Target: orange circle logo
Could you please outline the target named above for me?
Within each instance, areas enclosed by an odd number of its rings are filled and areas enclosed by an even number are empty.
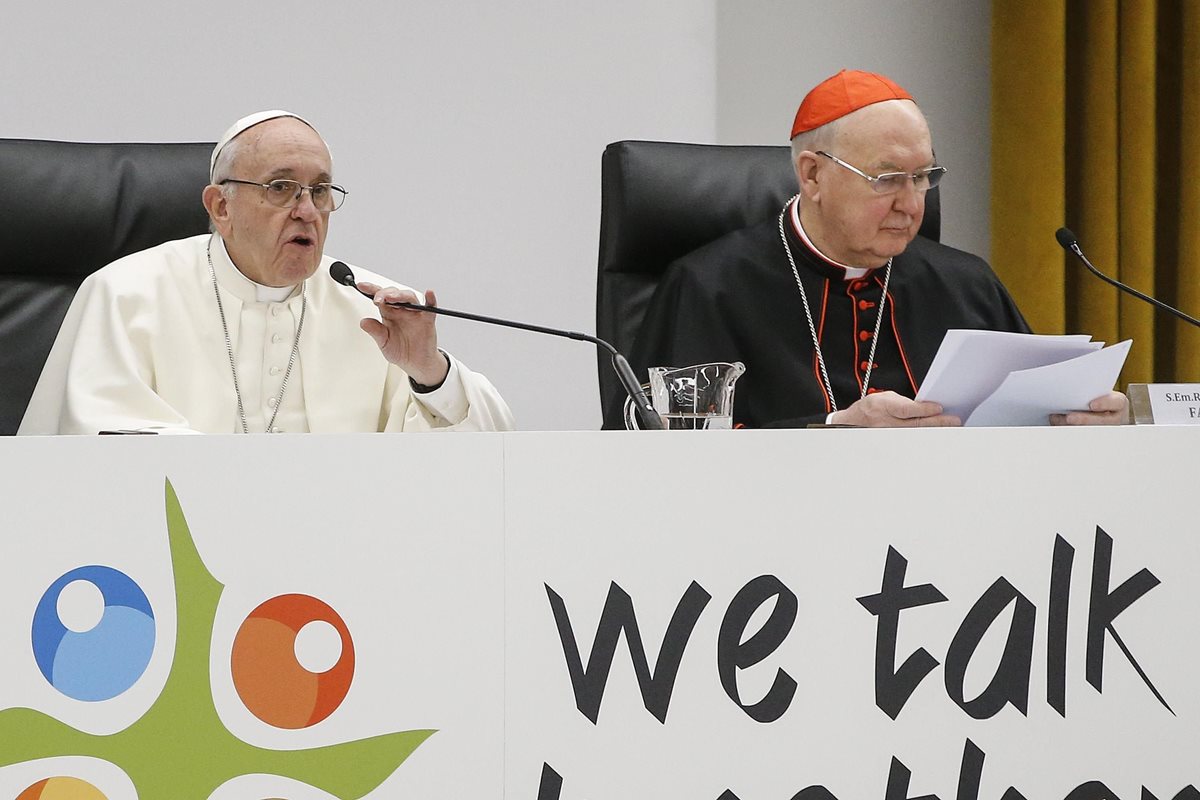
[[[245,707],[260,720],[278,728],[291,729],[307,728],[323,720],[339,707],[348,692],[354,673],[354,647],[348,629],[341,617],[326,603],[307,595],[288,594],[275,597],[259,605],[244,621],[236,634],[232,649],[231,669],[234,686]],[[330,668],[312,672],[297,656],[297,636],[310,623],[325,623],[335,631],[340,641],[340,653]]]

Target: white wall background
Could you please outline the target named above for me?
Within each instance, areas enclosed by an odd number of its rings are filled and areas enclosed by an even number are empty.
[[[50,0],[7,8],[0,63],[4,89],[0,112],[0,136],[90,141],[213,141],[231,121],[253,110],[283,106],[316,123],[334,150],[337,179],[353,192],[332,223],[327,252],[415,286],[436,288],[442,305],[582,331],[594,331],[594,289],[599,217],[600,154],[608,142],[627,138],[764,143],[785,142],[794,108],[808,87],[845,65],[888,71],[919,98],[930,118],[940,156],[951,169],[944,200],[953,210],[943,236],[950,243],[986,254],[988,173],[988,0],[938,0],[811,2],[776,0],[616,0],[587,4],[518,0],[429,3],[226,2],[188,6],[143,0],[90,4]],[[599,425],[594,353],[583,344],[445,319],[438,322],[443,345],[498,384],[525,429],[591,429]]]

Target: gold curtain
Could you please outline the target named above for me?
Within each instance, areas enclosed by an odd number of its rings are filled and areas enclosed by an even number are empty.
[[[992,263],[1037,333],[1086,333],[1110,343],[1132,337],[1134,343],[1121,382],[1200,382],[1200,331],[1101,282],[1059,248],[1053,234],[1063,224],[1076,234],[1085,253],[1103,273],[1200,318],[1200,0],[992,0],[992,208],[991,215]]]

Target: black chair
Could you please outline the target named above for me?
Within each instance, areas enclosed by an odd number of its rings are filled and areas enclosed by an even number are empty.
[[[731,232],[777,215],[786,201],[798,191],[788,146],[731,146],[624,140],[608,145],[602,157],[602,199],[597,292],[597,334],[627,355],[632,348],[652,297],[667,266],[675,260]],[[606,354],[600,354],[598,374],[605,427],[618,427],[625,395]],[[937,241],[940,237],[940,212],[937,188],[928,192],[921,234]]]
[[[200,197],[208,179],[208,160],[213,143],[119,144],[92,144],[31,140],[0,139],[0,172],[6,184],[0,195],[0,325],[0,435],[15,433],[66,310],[79,285],[87,275],[119,257],[171,240],[205,232],[209,222]]]

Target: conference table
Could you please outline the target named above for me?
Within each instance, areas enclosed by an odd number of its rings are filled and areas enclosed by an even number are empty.
[[[649,432],[542,432],[401,435],[8,437],[0,440],[3,555],[0,574],[0,797],[159,798],[681,798],[707,800],[1174,798],[1199,779],[1197,452],[1200,429],[1130,425],[1119,428]]]

